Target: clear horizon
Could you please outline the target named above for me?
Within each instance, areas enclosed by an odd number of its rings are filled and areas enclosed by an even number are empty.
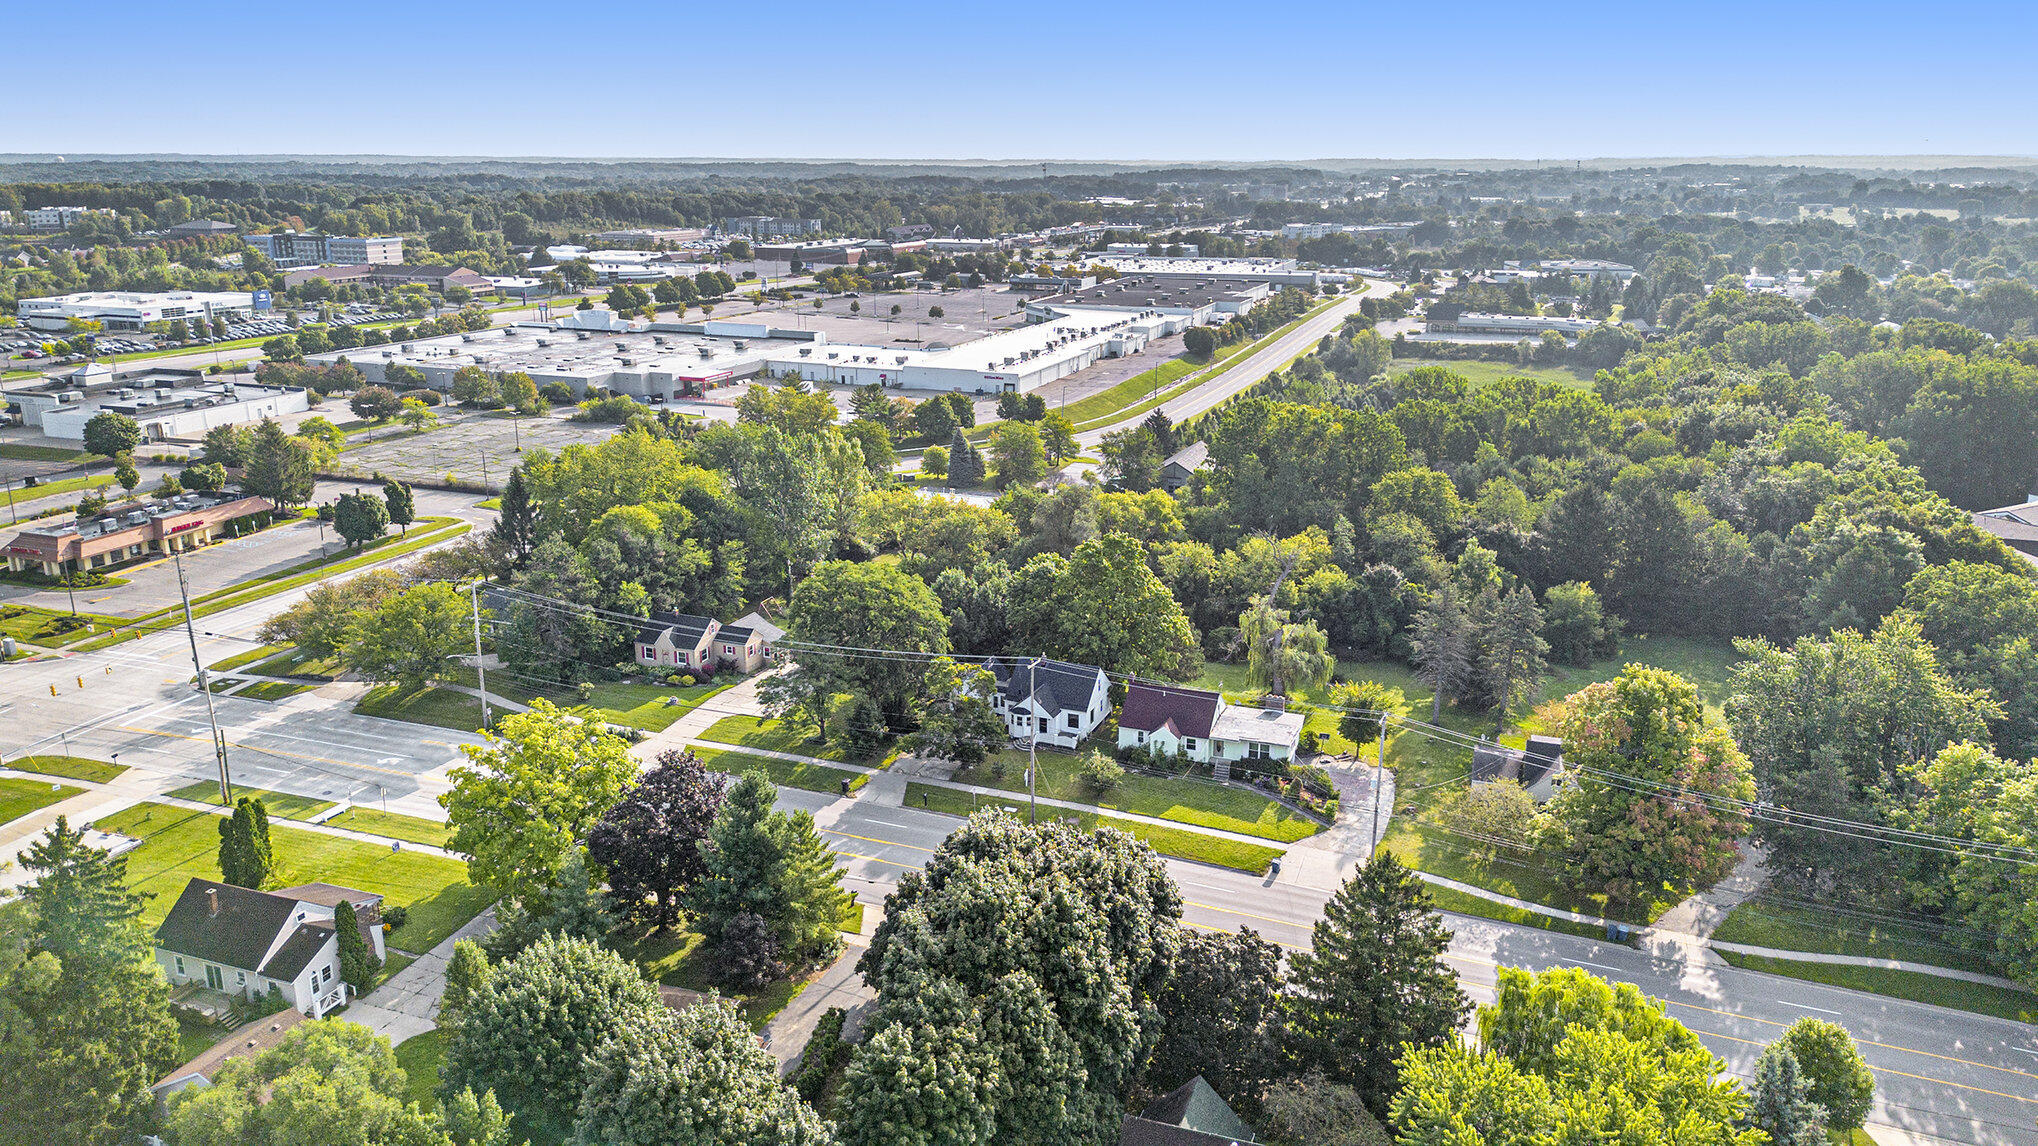
[[[114,0],[94,12],[117,35],[61,65],[90,79],[58,94],[29,96],[5,143],[12,154],[354,155],[401,158],[772,159],[867,156],[862,162],[1146,162],[1124,156],[1190,156],[1153,162],[1304,162],[1327,158],[1523,161],[2038,155],[2038,122],[2022,56],[2038,18],[2029,6],[1985,2],[1932,10],[1871,0],[1846,12],[1725,0],[1700,15],[1587,1],[1554,12],[1479,2],[1455,7],[1448,22],[1408,5],[1320,6],[1263,14],[1199,0],[1087,10],[1076,30],[1051,18],[908,2],[841,8],[801,3],[682,9],[632,2],[604,6],[597,22],[523,0],[416,7],[371,0],[348,10],[343,31],[325,10],[285,11],[235,0],[192,11]],[[59,43],[77,31],[74,11],[44,6],[11,17],[22,44]]]

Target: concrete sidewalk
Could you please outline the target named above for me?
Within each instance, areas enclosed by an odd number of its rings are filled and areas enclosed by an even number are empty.
[[[343,1017],[388,1037],[393,1045],[436,1028],[437,1011],[446,986],[446,971],[455,943],[463,939],[478,939],[492,932],[497,926],[494,907],[490,907],[367,995],[350,1005]]]

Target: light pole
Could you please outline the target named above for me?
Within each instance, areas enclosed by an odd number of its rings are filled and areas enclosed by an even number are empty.
[[[482,711],[482,726],[485,730],[490,724],[485,678],[485,667],[482,661],[482,648],[479,615],[478,593],[480,582],[477,578],[470,586],[470,597],[472,605],[473,629],[475,645],[475,664]]]
[[[229,806],[232,801],[226,744],[218,725],[208,674],[199,652],[188,589],[181,558],[181,550],[172,548],[192,656],[200,688],[203,693],[216,756],[222,806]]]

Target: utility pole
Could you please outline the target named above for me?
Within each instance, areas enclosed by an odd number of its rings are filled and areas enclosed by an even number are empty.
[[[470,597],[472,605],[473,630],[475,646],[475,660],[482,713],[482,728],[487,728],[490,724],[485,677],[485,667],[482,662],[483,657],[479,616],[478,591],[480,582],[478,579],[470,584]]]
[[[1029,664],[1029,687],[1028,706],[1029,734],[1029,761],[1027,771],[1027,779],[1029,802],[1029,824],[1037,823],[1037,810],[1036,789],[1038,716],[1034,710],[1035,704],[1034,697],[1037,687],[1037,667],[1040,659],[1037,655]]]
[[[1373,791],[1372,826],[1368,844],[1368,854],[1369,858],[1377,845],[1381,786],[1386,745],[1386,726],[1387,712],[1383,709],[1379,714],[1379,729],[1378,752],[1373,780]]]
[[[7,496],[11,523],[18,523],[18,516],[15,509],[15,504],[12,492],[12,479],[9,477],[5,479],[5,485]]]
[[[198,648],[188,587],[181,558],[181,550],[172,549],[178,579],[188,638],[200,689],[205,699],[207,713],[215,750],[222,806],[231,806],[232,794],[229,772],[226,743],[218,725],[209,677]]]

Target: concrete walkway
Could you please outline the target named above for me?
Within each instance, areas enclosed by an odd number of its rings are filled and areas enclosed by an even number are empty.
[[[845,937],[849,941],[843,953],[765,1026],[765,1043],[777,1062],[781,1078],[791,1075],[799,1066],[805,1048],[822,1017],[832,1008],[842,1008],[846,1013],[843,1036],[852,1040],[861,1030],[866,1015],[876,996],[855,969],[868,944],[860,937]]]
[[[1723,922],[1733,909],[1760,890],[1767,878],[1764,854],[1758,845],[1750,843],[1744,846],[1741,860],[1727,877],[1715,885],[1689,897],[1662,914],[1653,925],[1656,930],[1706,938]]]
[[[446,970],[456,942],[465,939],[480,939],[498,926],[492,906],[364,997],[350,1005],[344,1017],[389,1038],[393,1046],[435,1028],[438,1009],[446,984]]]

